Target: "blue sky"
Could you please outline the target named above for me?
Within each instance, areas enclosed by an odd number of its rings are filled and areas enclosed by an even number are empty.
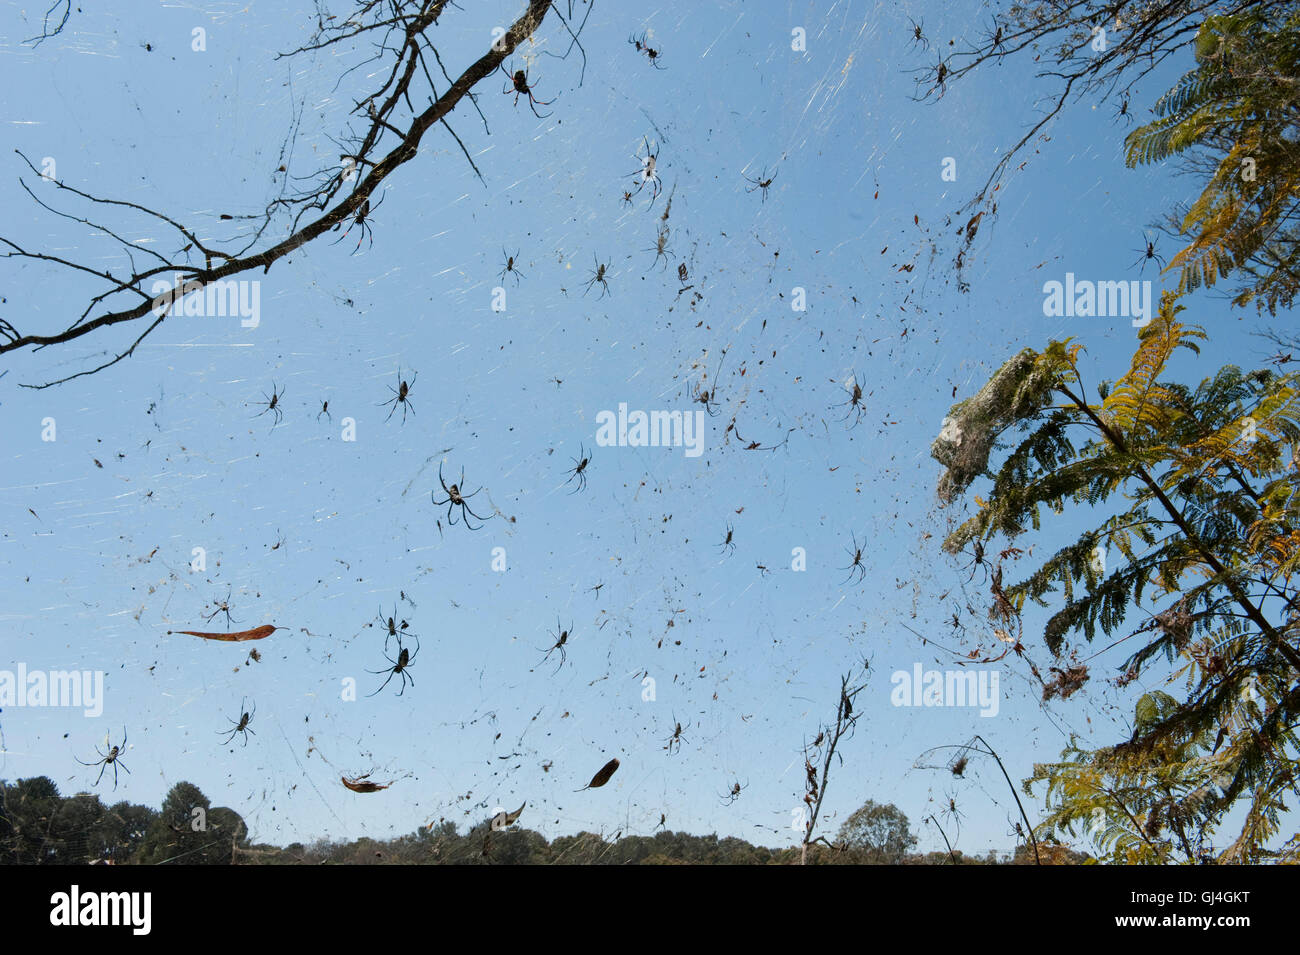
[[[8,666],[105,671],[105,712],[5,707],[0,778],[50,775],[65,793],[93,788],[93,748],[129,730],[128,775],[94,792],[154,805],[181,779],[242,814],[259,842],[400,835],[444,816],[462,826],[527,800],[523,823],[544,833],[651,833],[657,825],[787,846],[803,791],[801,745],[834,710],[840,674],[866,655],[874,665],[860,726],[832,777],[823,825],[829,834],[866,798],[898,804],[930,850],[943,844],[922,818],[953,797],[961,809],[959,848],[1010,848],[1013,805],[995,765],[974,765],[964,781],[914,766],[927,749],[984,735],[1017,781],[1058,754],[1072,731],[1098,746],[1120,737],[1143,686],[1110,691],[1097,664],[1087,691],[1045,709],[1024,668],[1001,662],[999,713],[891,706],[892,672],[953,665],[902,625],[941,640],[966,573],[938,547],[954,513],[938,509],[930,446],[953,399],[967,397],[1014,351],[1071,335],[1086,343],[1090,381],[1122,374],[1137,334],[1126,318],[1044,318],[1042,282],[1065,276],[1130,280],[1145,226],[1193,186],[1162,168],[1125,170],[1113,104],[1077,103],[1002,188],[997,220],[981,226],[961,295],[949,269],[959,210],[1049,93],[1017,60],[979,72],[930,105],[913,102],[908,14],[941,43],[971,29],[973,4],[697,4],[685,12],[600,0],[584,30],[585,77],[550,21],[526,56],[543,120],[489,79],[478,88],[487,126],[466,103],[451,118],[486,181],[480,182],[446,131],[431,131],[418,158],[392,176],[372,217],[374,242],[318,240],[261,275],[259,326],[226,317],[171,317],[119,366],[53,389],[18,389],[101,362],[123,333],[7,357],[0,385],[1,645]],[[0,116],[11,145],[73,187],[150,206],[225,240],[279,192],[281,179],[338,163],[337,143],[368,74],[344,51],[276,59],[309,39],[310,10],[301,4],[136,4],[74,13],[64,34],[32,49],[39,10],[11,3],[0,8]],[[19,188],[20,174],[43,200],[87,214],[9,153],[0,187],[5,235],[121,272],[127,263],[110,240],[39,208]],[[727,351],[700,457],[676,448],[595,447],[596,417],[603,409],[695,410],[690,391]],[[90,285],[12,258],[4,263],[4,316],[22,327],[61,328],[84,307]],[[1254,317],[1201,294],[1184,315],[1208,328],[1214,348],[1177,370],[1199,380],[1223,361],[1262,362]],[[446,14],[434,37],[453,76],[483,52],[520,5],[487,2]],[[382,683],[383,635],[374,621],[394,608],[421,640],[404,694]],[[257,644],[216,644],[166,631],[198,628],[227,591],[236,629],[271,623],[288,628]],[[449,484],[462,469],[486,526],[471,532],[431,503],[441,462]],[[145,217],[91,215],[142,247],[174,253],[182,244]],[[651,143],[664,194],[622,203]],[[219,735],[247,699],[257,706],[247,747]],[[385,420],[389,388],[417,373],[410,414]],[[1139,118],[1186,62],[1148,79],[1133,104]],[[338,777],[369,772],[392,788],[370,796],[347,792]],[[565,666],[541,662],[557,623],[571,629]],[[671,194],[669,269],[655,267],[655,236]],[[604,789],[573,793],[614,755],[622,768]],[[861,423],[843,420],[853,373],[867,394]],[[852,536],[864,544],[865,581],[844,583]],[[656,71],[627,41],[644,30],[664,55]],[[581,447],[592,452],[584,491],[564,482]],[[608,264],[609,295],[582,294],[596,261]],[[1029,614],[1026,643],[1041,662],[1041,615]],[[1055,549],[1079,523],[1067,519],[1038,546]],[[280,424],[257,405],[282,388]],[[677,294],[680,261],[702,299]],[[526,277],[500,280],[506,250]],[[663,748],[677,721],[686,739],[678,753]],[[957,182],[940,179],[944,156],[957,160]],[[791,51],[792,28],[806,29],[807,51]],[[766,198],[745,179],[775,174]],[[737,780],[747,787],[731,806],[719,797]],[[190,572],[193,548],[205,548],[206,570]],[[791,570],[793,549],[806,550],[807,571]]]

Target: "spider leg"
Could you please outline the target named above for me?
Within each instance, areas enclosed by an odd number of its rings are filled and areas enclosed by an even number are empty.
[[[540,119],[547,118],[554,114],[550,113],[543,115],[538,112],[536,106],[536,101],[530,91],[529,96],[529,100],[530,108],[536,117]]]
[[[367,695],[369,697],[376,695],[384,689],[391,680],[393,674],[398,672],[394,664],[394,668],[388,671],[366,671],[374,673],[383,672],[388,672],[389,675],[380,688],[372,693]]]
[[[102,777],[108,765],[108,760],[105,758],[101,763],[100,773],[97,778],[95,785],[97,787],[102,779]]]
[[[477,528],[471,524],[468,519],[467,514],[481,521],[485,519],[471,511],[464,502],[462,497],[461,509],[462,507],[462,521],[468,529],[473,530],[481,529],[482,523]]]

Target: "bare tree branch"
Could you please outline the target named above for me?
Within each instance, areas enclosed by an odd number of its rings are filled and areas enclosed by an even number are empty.
[[[286,192],[270,202],[262,215],[238,217],[260,223],[235,247],[224,250],[204,244],[194,230],[159,212],[134,203],[98,197],[58,182],[58,189],[89,203],[130,209],[156,219],[175,229],[187,244],[171,258],[146,249],[158,264],[141,270],[133,255],[142,249],[119,234],[82,216],[63,212],[40,200],[20,177],[22,188],[43,208],[105,234],[122,246],[130,263],[131,276],[119,279],[110,272],[25,248],[15,241],[0,235],[1,257],[43,261],[93,276],[109,284],[66,329],[51,334],[22,333],[8,323],[0,340],[0,354],[28,347],[40,348],[74,341],[113,326],[152,317],[151,325],[123,352],[94,369],[30,388],[45,388],[109,367],[131,354],[140,341],[164,321],[171,305],[185,295],[260,267],[265,274],[275,262],[331,230],[347,225],[364,224],[371,208],[371,197],[394,171],[417,156],[422,139],[433,125],[442,124],[453,136],[477,176],[483,179],[466,146],[446,122],[449,115],[477,84],[499,70],[514,50],[539,29],[554,0],[531,0],[525,12],[490,48],[439,95],[423,59],[426,49],[442,62],[426,33],[438,22],[448,0],[358,0],[358,9],[343,23],[319,10],[314,41],[282,56],[316,52],[365,35],[377,37],[375,59],[392,58],[392,65],[377,88],[354,106],[353,113],[366,117],[366,130],[348,137],[339,167],[322,169],[307,178],[316,182],[301,192]],[[254,251],[277,217],[291,215],[287,237],[260,251]],[[418,75],[430,85],[429,105],[418,113],[412,104],[411,85]],[[178,275],[177,285],[161,296],[148,294],[143,283],[160,275]],[[139,301],[89,318],[89,314],[118,292],[137,296]],[[569,49],[581,46],[575,33],[557,12],[571,38]],[[203,266],[192,263],[191,254],[203,255]],[[22,157],[32,173],[40,174],[26,156]],[[404,120],[397,118],[398,109],[411,114]],[[344,190],[351,181],[358,180],[350,192]],[[220,219],[235,221],[237,217],[223,214]]]
[[[864,659],[861,674],[856,679],[853,670],[841,677],[841,690],[834,723],[820,728],[813,742],[804,744],[805,780],[805,794],[803,800],[811,812],[805,824],[800,859],[800,865],[806,865],[809,844],[819,841],[826,843],[824,837],[813,838],[813,833],[819,818],[827,787],[832,762],[836,755],[839,744],[851,736],[862,713],[854,707],[856,698],[866,687],[870,669],[870,661]],[[820,756],[820,779],[819,768],[815,762]]]

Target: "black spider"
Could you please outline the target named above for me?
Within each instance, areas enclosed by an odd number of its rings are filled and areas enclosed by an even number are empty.
[[[226,738],[223,742],[223,746],[229,744],[236,734],[243,733],[243,745],[247,746],[247,737],[249,733],[256,735],[249,726],[256,711],[255,701],[251,710],[244,710],[241,700],[241,717],[237,720],[230,720],[232,727],[229,731],[224,730],[219,731],[218,735],[229,732]]]
[[[752,187],[746,190],[749,194],[757,190],[761,190],[762,200],[765,202],[767,196],[768,190],[779,173],[775,173],[770,176],[766,175],[768,174],[765,168],[761,174],[756,178],[745,176],[744,178],[753,184]]]
[[[413,404],[409,398],[409,394],[413,387],[419,372],[415,373],[409,383],[401,377],[399,367],[398,376],[398,388],[388,386],[394,397],[380,404],[380,407],[392,405],[389,413],[385,420],[390,420],[399,403],[403,408],[403,425],[408,409],[414,414]]]
[[[363,241],[369,236],[371,249],[373,245],[373,230],[368,221],[372,211],[377,210],[384,200],[386,193],[372,208],[369,198],[364,199],[353,217],[353,221],[345,232],[331,244],[336,244],[346,238],[354,226],[361,226],[361,235],[352,255],[355,255],[359,250]]]
[[[117,787],[118,781],[117,769],[119,765],[130,775],[130,770],[121,759],[127,744],[127,731],[124,726],[123,742],[119,745],[110,746],[108,753],[104,753],[96,746],[96,752],[101,758],[95,762],[88,763],[77,758],[78,762],[91,767],[98,765],[101,769],[94,786],[98,786],[106,768],[111,765],[114,770],[114,791]],[[106,739],[106,746],[112,741]]]
[[[463,494],[460,489],[464,484],[464,472],[463,467],[460,482],[447,486],[442,474],[442,466],[440,462],[439,473],[440,484],[447,495],[445,500],[439,501],[434,498],[435,492],[431,493],[432,503],[436,506],[448,505],[448,515],[449,525],[454,526],[455,520],[453,509],[458,506],[461,508],[461,519],[470,530],[480,529],[482,525],[475,527],[469,523],[467,515],[482,521],[486,519],[478,515],[468,507],[467,500],[482,491],[481,487],[471,494]]]
[[[552,653],[559,651],[560,655],[560,662],[557,666],[555,673],[567,662],[567,654],[565,648],[569,637],[573,631],[572,622],[568,629],[563,629],[557,617],[557,628],[555,633],[551,634],[555,638],[555,642],[550,648],[546,650],[542,662],[546,662]]]
[[[507,95],[513,91],[515,95],[514,103],[517,107],[519,95],[527,95],[530,107],[538,119],[546,118],[554,114],[541,114],[537,112],[536,105],[547,106],[554,101],[539,101],[534,95],[525,70],[518,70],[511,73],[505,68],[504,63],[499,67],[511,79],[511,86],[502,91]]]
[[[585,472],[591,461],[590,455],[581,444],[580,446],[580,457],[572,459],[575,466],[569,471],[570,477],[565,483],[570,483],[576,479],[578,483],[571,493],[575,493],[586,488],[587,478]]]
[[[1157,253],[1155,240],[1147,240],[1144,233],[1144,238],[1145,246],[1140,250],[1133,250],[1140,252],[1133,265],[1140,265],[1140,275],[1144,273],[1147,262],[1153,260],[1163,269],[1166,264],[1165,259]]]
[[[605,295],[610,294],[606,278],[607,265],[599,263],[598,259],[594,259],[596,266],[591,278],[585,285],[584,297],[595,284],[600,284],[604,290],[598,298],[603,298]]]
[[[852,537],[852,548],[846,549],[852,558],[851,564],[844,568],[840,568],[849,571],[848,575],[842,583],[846,583],[853,579],[854,575],[858,575],[858,582],[864,581],[866,574],[866,570],[865,566],[862,562],[863,550],[861,546],[857,544],[855,534]]]
[[[273,390],[270,396],[263,394],[267,400],[263,403],[265,405],[265,409],[252,417],[259,417],[267,413],[272,413],[274,421],[271,431],[282,422],[283,416],[283,412],[280,407],[280,401],[285,393],[284,390],[278,390],[273,380]]]
[[[401,687],[397,696],[403,695],[406,683],[408,679],[413,687],[414,681],[406,671],[412,663],[420,648],[419,639],[415,636],[416,644],[415,653],[410,652],[402,643],[400,633],[397,637],[397,644],[399,652],[397,660],[393,660],[387,653],[388,638],[386,638],[384,652],[385,659],[392,665],[388,669],[379,671],[366,671],[373,674],[388,673],[388,677],[379,688],[367,696],[374,696],[383,690],[391,680],[393,675],[399,675],[401,679]]]
[[[526,277],[516,265],[519,255],[518,251],[512,255],[508,255],[503,247],[502,251],[505,263],[499,277],[503,282],[507,274],[514,274],[518,286],[522,278]]]
[[[923,31],[923,20],[919,23],[908,17],[911,28],[911,39],[908,46],[913,49],[919,48],[928,51],[930,44]]]

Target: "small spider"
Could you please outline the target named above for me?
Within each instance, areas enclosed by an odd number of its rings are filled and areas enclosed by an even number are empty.
[[[739,798],[743,790],[748,787],[748,782],[742,786],[739,781],[735,781],[730,789],[720,797],[724,806],[730,806]]]
[[[751,188],[747,189],[747,194],[757,190],[761,190],[762,200],[765,202],[767,196],[768,190],[779,173],[768,176],[765,168],[762,173],[756,178],[745,176],[746,180],[753,184]]]
[[[559,651],[560,655],[560,662],[556,668],[556,674],[567,661],[567,655],[565,647],[573,629],[572,622],[569,629],[562,629],[559,619],[557,617],[557,630],[550,635],[555,637],[555,643],[544,652],[543,663],[548,660],[552,653]]]
[[[852,548],[846,549],[852,559],[851,564],[844,569],[848,571],[848,575],[842,583],[848,583],[854,576],[858,574],[858,582],[862,582],[866,575],[866,568],[862,561],[863,553],[862,547],[856,543],[856,535],[852,535]]]
[[[1156,252],[1156,246],[1155,241],[1146,239],[1144,234],[1145,247],[1140,250],[1133,250],[1140,252],[1133,265],[1141,265],[1140,272],[1140,276],[1144,271],[1147,263],[1153,260],[1163,269],[1166,264],[1165,259]]]
[[[665,68],[660,66],[659,62],[662,52],[651,47],[646,43],[647,35],[644,31],[639,37],[631,37],[628,42],[636,48],[637,52],[645,54],[652,65],[656,68],[661,70]]]
[[[726,534],[724,539],[719,546],[724,553],[734,553],[736,546],[733,540],[734,533],[732,525],[728,524]]]
[[[436,506],[448,505],[448,515],[449,525],[454,526],[455,520],[452,509],[457,506],[461,507],[461,517],[466,526],[471,530],[479,529],[469,524],[467,514],[481,521],[486,520],[470,509],[467,504],[467,500],[482,491],[481,487],[471,494],[462,494],[460,489],[464,484],[464,471],[462,467],[460,483],[453,483],[449,488],[442,476],[442,466],[440,462],[439,479],[448,499],[441,501],[432,498],[436,492],[431,492],[432,503]]]
[[[119,745],[112,745],[106,754],[96,746],[96,752],[101,758],[95,762],[84,762],[77,757],[77,761],[87,766],[100,766],[100,772],[94,785],[98,786],[106,769],[111,765],[114,770],[114,790],[116,790],[118,782],[117,768],[119,766],[130,775],[130,770],[121,759],[127,745],[127,731],[124,726],[123,742]],[[111,740],[106,737],[105,746],[109,746]]]
[[[686,264],[683,262],[678,265],[678,277],[680,282],[685,283],[689,280],[689,275]]]
[[[241,701],[241,717],[237,720],[229,720],[232,725],[232,729],[228,731],[224,730],[218,732],[218,735],[229,732],[226,738],[223,742],[223,746],[229,744],[237,734],[243,733],[243,745],[247,746],[247,738],[249,733],[256,735],[249,726],[256,711],[255,701],[251,711],[243,709],[243,701]]]
[[[391,665],[389,669],[378,671],[366,671],[373,674],[388,673],[388,677],[380,687],[368,696],[375,696],[388,685],[393,675],[398,675],[402,678],[398,696],[403,695],[407,680],[414,686],[414,681],[407,671],[420,649],[419,640],[413,633],[416,643],[415,652],[411,652],[402,645],[401,635],[397,634],[398,657],[395,661],[388,655],[386,638],[384,653],[385,658]]]
[[[403,619],[399,621],[396,615],[396,605],[394,605],[393,614],[385,619],[381,608],[377,618],[381,628],[386,631],[385,650],[391,638],[404,636],[415,637],[418,641],[418,635],[409,630],[409,623]]]
[[[631,191],[624,190],[622,197],[621,202],[628,205],[632,205],[633,196]]]
[[[638,195],[647,183],[652,183],[652,199],[650,204],[652,207],[662,188],[662,183],[657,173],[657,161],[659,153],[658,149],[651,150],[647,138],[643,136],[643,144],[647,155],[643,157],[637,152],[634,157],[642,163],[642,168],[628,175],[638,177],[636,192]]]
[[[961,820],[965,818],[965,814],[960,811],[955,802],[955,797],[950,794],[946,794],[947,804],[939,813],[940,817],[949,818],[956,824],[957,834],[960,835]]]
[[[369,236],[371,249],[373,245],[373,229],[368,221],[373,210],[377,210],[384,200],[386,193],[372,208],[369,197],[364,199],[355,214],[352,222],[347,229],[333,244],[343,241],[350,233],[353,227],[360,226],[361,234],[353,253],[354,256],[359,250],[363,241]]]
[[[602,298],[609,293],[609,287],[605,278],[607,265],[602,264],[595,260],[596,268],[592,274],[591,278],[585,285],[584,297],[595,284],[600,284],[604,290],[598,298]]]
[[[668,258],[672,250],[668,247],[669,227],[664,224],[659,227],[655,247],[643,251],[655,253],[655,259],[647,273],[662,261],[664,271],[669,264]]]
[[[919,48],[928,51],[930,45],[928,40],[923,33],[923,20],[919,23],[908,17],[912,30],[911,39],[909,43],[909,49],[915,49]]]
[[[271,431],[282,422],[283,416],[283,412],[280,407],[280,402],[285,392],[278,389],[273,380],[273,390],[271,396],[263,395],[267,400],[263,403],[265,407],[263,411],[256,414],[252,417],[259,417],[267,413],[272,413],[274,422]]]
[[[717,371],[714,376],[712,389],[704,387],[707,379],[707,370],[704,378],[698,383],[693,384],[691,393],[693,402],[703,404],[710,418],[716,416],[719,412],[715,405],[718,399],[717,390],[717,384],[722,365],[725,360],[726,350],[724,349],[721,354]]]
[[[865,412],[865,406],[862,386],[859,380],[859,376],[855,372],[845,384],[845,388],[850,392],[850,399],[844,416],[840,421],[847,421],[851,416],[854,420],[852,427],[856,426]]]
[[[674,751],[674,747],[679,752],[682,741],[687,741],[683,734],[683,729],[681,724],[675,720],[674,715],[675,730],[668,739],[664,749],[671,755]]]
[[[328,409],[329,400],[323,401],[322,410],[318,413],[317,420],[323,415],[332,423],[332,416]]]
[[[229,584],[226,600],[213,601],[215,608],[212,612],[205,617],[205,621],[209,623],[219,614],[225,613],[228,630],[233,621],[230,613],[229,602],[231,591]]]
[[[413,387],[419,372],[415,373],[409,383],[401,377],[399,366],[398,377],[398,387],[387,386],[394,397],[384,402],[380,403],[379,407],[393,405],[385,421],[390,420],[399,403],[403,408],[403,425],[405,421],[408,408],[414,414],[413,404],[409,398],[409,394]]]
[[[1116,120],[1123,120],[1127,126],[1133,122],[1133,117],[1129,110],[1129,99],[1126,95],[1121,97],[1121,103],[1119,108],[1116,113]]]
[[[530,107],[538,119],[546,118],[554,114],[539,114],[536,108],[538,105],[549,106],[553,101],[540,101],[534,96],[533,89],[529,82],[527,72],[523,70],[515,71],[512,75],[503,64],[499,67],[510,79],[511,85],[503,90],[504,95],[509,95],[512,91],[515,95],[514,103],[516,107],[520,94],[528,97]]]
[[[576,479],[578,483],[571,493],[575,493],[584,489],[587,484],[587,478],[585,472],[590,463],[591,459],[589,454],[581,444],[580,446],[580,457],[572,459],[575,466],[567,472],[571,475],[565,484],[572,482]]]
[[[518,250],[514,255],[506,255],[504,247],[502,251],[505,263],[499,277],[503,282],[506,275],[511,273],[515,276],[517,285],[526,276],[517,268],[515,263],[519,256]]]

